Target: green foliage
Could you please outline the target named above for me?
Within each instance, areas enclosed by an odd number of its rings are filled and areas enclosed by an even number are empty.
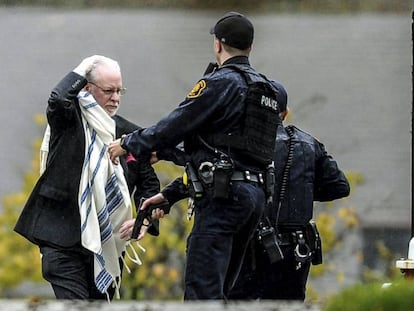
[[[396,257],[392,252],[385,244],[383,240],[375,240],[375,248],[378,255],[378,262],[382,269],[370,269],[367,267],[363,267],[362,272],[361,279],[364,283],[385,282],[388,280],[396,280],[402,276],[400,269],[396,269],[395,263]]]
[[[325,311],[409,311],[414,310],[414,282],[402,280],[396,282],[387,287],[383,287],[381,283],[359,284],[347,288],[335,295],[329,298],[323,309]]]
[[[14,226],[25,202],[39,176],[39,155],[40,139],[33,144],[33,150],[34,158],[30,170],[25,173],[21,191],[5,196],[2,200],[3,210],[0,216],[0,297],[4,296],[6,291],[18,285],[24,281],[43,282],[40,269],[40,253],[38,247],[32,244],[12,230]],[[37,115],[35,121],[40,124],[45,121]]]
[[[25,202],[26,194],[22,192],[7,196],[3,200],[3,212],[0,216],[0,297],[4,296],[6,289],[10,289],[24,281],[33,281],[37,282],[42,280],[40,272],[40,254],[39,249],[17,234],[13,231],[13,227],[16,221],[22,206]]]
[[[314,218],[322,239],[322,246],[324,263],[316,266],[311,266],[310,275],[310,279],[315,279],[323,277],[329,274],[333,274],[338,283],[342,283],[345,277],[344,272],[334,264],[333,257],[335,252],[344,242],[348,235],[358,229],[359,221],[357,208],[349,204],[353,192],[356,187],[364,182],[363,174],[351,171],[345,173],[351,188],[351,193],[349,197],[331,202],[321,203],[316,205]],[[319,301],[326,298],[323,293],[319,293],[312,286],[308,286],[307,291],[307,301]],[[357,252],[351,256],[361,256]]]

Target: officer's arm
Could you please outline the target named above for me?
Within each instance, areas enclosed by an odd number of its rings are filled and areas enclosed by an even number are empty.
[[[182,103],[168,115],[162,119],[156,124],[145,129],[135,131],[123,139],[121,147],[139,157],[142,153],[147,154],[152,151],[161,150],[167,147],[175,147],[179,142],[184,141],[186,137],[204,127],[219,107],[219,105],[224,105],[226,102],[217,100],[217,94],[221,94],[224,98],[227,91],[229,93],[228,86],[213,80],[200,80]]]
[[[317,153],[316,162],[315,173],[314,196],[314,201],[330,201],[348,196],[350,192],[350,185],[344,173],[339,168],[336,162],[331,155],[328,154],[323,144],[319,142],[316,142],[316,149]]]
[[[181,166],[185,166],[187,162],[191,161],[190,160],[190,156],[186,153],[183,150],[182,146],[180,145],[174,148],[166,148],[162,150],[157,151],[157,157],[159,160],[163,160],[172,162],[176,165]]]
[[[187,187],[183,184],[183,180],[182,177],[179,177],[166,186],[161,192],[166,200],[170,203],[170,207],[171,206],[178,201],[188,197],[189,196]]]

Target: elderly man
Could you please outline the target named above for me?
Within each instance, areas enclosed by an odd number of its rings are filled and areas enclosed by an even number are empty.
[[[42,145],[41,175],[26,204],[15,227],[15,231],[39,246],[42,254],[42,275],[52,286],[57,299],[111,299],[119,289],[123,259],[126,242],[121,239],[118,232],[122,223],[132,216],[130,193],[135,190],[136,200],[141,196],[147,197],[159,191],[159,182],[148,159],[141,158],[138,163],[130,154],[121,158],[121,165],[113,165],[107,153],[107,146],[113,139],[140,128],[116,114],[120,104],[120,98],[124,91],[120,67],[116,61],[103,56],[96,55],[84,59],[81,64],[63,78],[52,91],[48,101],[47,113],[48,125]]]

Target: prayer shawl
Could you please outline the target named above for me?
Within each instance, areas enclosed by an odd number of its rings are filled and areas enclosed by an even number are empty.
[[[79,190],[79,209],[81,220],[81,236],[82,246],[94,253],[94,273],[96,286],[100,292],[106,293],[110,285],[115,286],[118,298],[121,278],[121,272],[119,261],[126,248],[127,242],[120,239],[118,231],[124,221],[132,218],[131,202],[127,184],[121,165],[113,165],[110,159],[107,147],[115,138],[115,122],[95,100],[91,94],[86,92],[80,92],[78,97],[81,110],[85,136],[85,155]],[[50,129],[48,125],[41,148],[41,174],[44,170],[47,156]]]

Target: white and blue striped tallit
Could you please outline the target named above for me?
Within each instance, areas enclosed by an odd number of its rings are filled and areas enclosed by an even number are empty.
[[[80,92],[78,96],[82,114],[85,136],[85,156],[79,191],[79,208],[81,220],[81,236],[82,246],[95,254],[94,268],[95,282],[99,292],[106,293],[109,286],[115,286],[118,298],[121,276],[121,270],[119,264],[119,259],[126,247],[126,242],[120,239],[118,231],[124,221],[132,218],[131,202],[127,185],[121,165],[113,165],[109,157],[107,147],[115,138],[115,121],[96,102],[91,93]]]

